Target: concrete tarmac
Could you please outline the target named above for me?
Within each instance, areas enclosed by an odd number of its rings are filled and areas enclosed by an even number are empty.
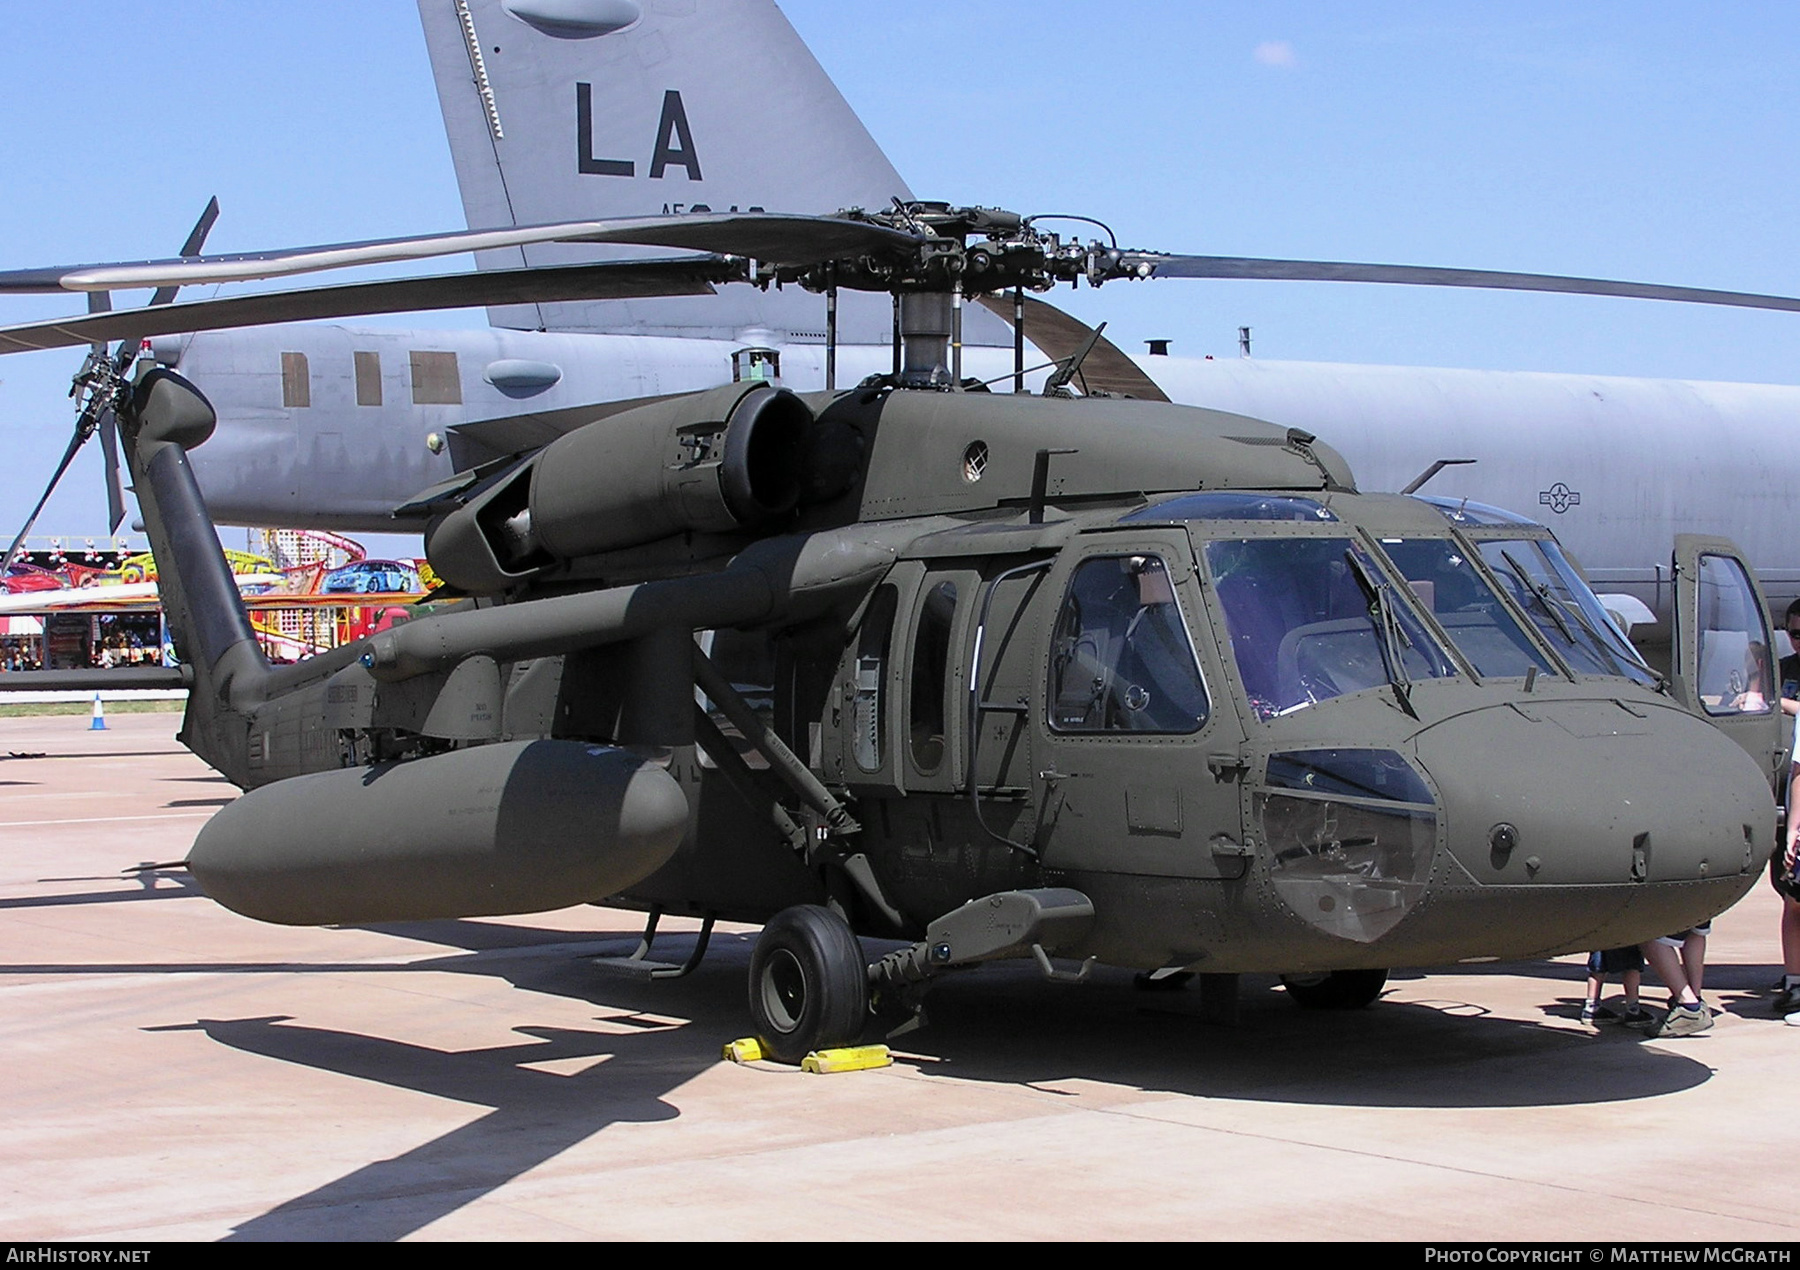
[[[1800,1135],[1791,1102],[1800,1032],[1771,1019],[1765,987],[1778,971],[1777,900],[1764,883],[1715,924],[1706,989],[1720,1016],[1710,1034],[1665,1042],[1578,1022],[1585,970],[1579,958],[1396,974],[1378,1005],[1352,1014],[1298,1011],[1269,980],[1246,980],[1236,1027],[1204,1021],[1197,992],[1141,994],[1118,972],[1069,988],[1010,964],[947,980],[932,996],[932,1026],[902,1039],[891,1069],[827,1076],[720,1060],[722,1044],[749,1031],[744,979],[755,930],[723,927],[704,966],[687,980],[650,984],[595,969],[586,958],[631,948],[640,918],[602,909],[380,929],[279,929],[218,909],[178,871],[122,880],[123,867],[181,859],[203,820],[235,792],[173,741],[178,715],[115,715],[102,733],[69,716],[0,721],[0,1239],[1142,1239],[1794,1241],[1793,1176]],[[671,921],[666,956],[685,955],[695,923]],[[319,807],[318,832],[331,833],[334,808]]]

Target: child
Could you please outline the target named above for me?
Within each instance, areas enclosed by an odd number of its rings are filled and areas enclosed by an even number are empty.
[[[1644,959],[1637,946],[1590,953],[1586,998],[1580,1015],[1583,1023],[1622,1022],[1629,1026],[1641,1026],[1651,1020],[1651,1013],[1640,1006],[1639,995]],[[1612,973],[1622,973],[1626,1007],[1623,1015],[1600,1003],[1606,977]]]

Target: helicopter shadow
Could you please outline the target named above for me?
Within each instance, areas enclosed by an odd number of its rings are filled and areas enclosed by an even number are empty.
[[[720,1061],[720,1041],[711,1026],[647,1012],[658,1009],[697,1019],[724,1019],[742,1013],[742,966],[749,956],[744,937],[715,935],[714,947],[744,942],[727,967],[710,967],[684,981],[679,992],[595,970],[588,960],[612,940],[628,951],[635,932],[584,933],[446,920],[395,927],[394,932],[456,947],[456,954],[409,963],[389,972],[493,975],[523,990],[575,999],[605,1010],[592,1028],[516,1025],[517,1043],[455,1053],[354,1032],[305,1026],[285,1017],[197,1020],[146,1031],[202,1031],[212,1040],[242,1052],[486,1108],[486,1115],[398,1155],[372,1162],[238,1225],[227,1240],[395,1240],[414,1233],[571,1148],[612,1124],[668,1122],[680,1114],[666,1095]],[[668,943],[685,945],[692,937],[671,933]]]
[[[1056,1093],[1055,1083],[1073,1079],[1196,1097],[1347,1107],[1455,1108],[1571,1105],[1648,1098],[1696,1087],[1711,1071],[1696,1059],[1637,1044],[1633,1032],[1596,1033],[1504,1017],[1468,1000],[1385,1000],[1365,1011],[1297,1010],[1269,977],[1245,977],[1237,1025],[1220,1027],[1206,1019],[1197,992],[1137,993],[1126,975],[1102,971],[1081,989],[1046,983],[1027,967],[999,965],[942,981],[929,998],[931,1026],[895,1042],[901,1060],[932,1078],[1000,1083]],[[493,975],[523,990],[574,999],[604,1010],[593,1029],[518,1025],[519,1042],[459,1053],[297,1023],[288,1018],[204,1019],[155,1030],[195,1030],[242,1052],[487,1108],[478,1119],[393,1157],[375,1161],[244,1222],[227,1238],[391,1240],[414,1234],[614,1124],[667,1122],[680,1116],[667,1095],[719,1061],[720,1042],[743,1031],[743,978],[754,936],[721,933],[703,968],[679,982],[652,983],[595,970],[588,960],[610,939],[629,949],[633,932],[582,933],[482,922],[448,921],[392,927],[393,933],[458,950],[385,971]],[[684,952],[693,936],[671,933],[668,939]]]
[[[1026,969],[997,965],[960,981],[947,980],[928,997],[929,1028],[896,1040],[896,1048],[925,1058],[920,1070],[938,1076],[1036,1087],[1076,1079],[1190,1096],[1321,1106],[1419,1108],[1545,1107],[1647,1099],[1696,1087],[1710,1078],[1711,1068],[1693,1058],[1642,1045],[1640,1034],[1626,1029],[1576,1030],[1559,1023],[1505,1017],[1469,999],[1383,1000],[1366,1010],[1297,1009],[1271,976],[1244,976],[1237,1023],[1224,1027],[1207,1017],[1197,992],[1145,993],[1133,990],[1129,976],[1099,973],[1081,990],[1046,984]]]
[[[12,909],[51,908],[201,897],[203,892],[185,871],[160,871],[148,869],[134,877],[119,875],[90,875],[78,877],[38,879],[44,883],[90,881],[115,883],[112,889],[16,897],[0,900],[0,911]],[[0,973],[18,972],[19,968],[0,965]],[[43,968],[31,968],[30,973],[41,973]]]

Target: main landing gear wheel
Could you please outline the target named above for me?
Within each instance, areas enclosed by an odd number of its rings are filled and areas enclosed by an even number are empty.
[[[749,999],[760,1045],[766,1055],[780,1062],[797,1063],[810,1051],[855,1044],[865,1024],[869,1002],[866,964],[860,945],[845,921],[831,910],[815,905],[798,905],[782,911],[766,924],[752,954],[749,981]]]
[[[1386,982],[1388,972],[1384,969],[1369,970],[1341,970],[1313,976],[1280,976],[1289,996],[1300,1007],[1312,1009],[1358,1009],[1367,1007],[1379,998]]]

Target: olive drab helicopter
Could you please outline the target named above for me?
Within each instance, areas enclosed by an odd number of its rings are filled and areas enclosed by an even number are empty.
[[[759,378],[613,411],[541,447],[466,470],[407,504],[430,518],[426,553],[458,601],[307,662],[269,665],[248,623],[187,460],[215,422],[201,393],[165,367],[102,384],[156,556],[164,607],[191,691],[180,739],[247,792],[205,825],[185,862],[206,894],[243,915],[284,924],[348,924],[522,913],[600,902],[649,914],[638,963],[654,975],[693,969],[715,918],[760,923],[748,996],[764,1051],[785,1061],[858,1039],[880,1006],[907,1020],[937,977],[993,959],[1029,959],[1049,978],[1078,979],[1096,962],[1163,977],[1277,972],[1302,1005],[1367,1005],[1391,969],[1624,945],[1703,921],[1745,894],[1772,847],[1778,736],[1767,615],[1753,575],[1727,542],[1680,543],[1680,608],[1666,667],[1647,665],[1544,525],[1447,497],[1366,492],[1324,439],[1237,415],[1091,391],[1077,396],[1086,349],[1057,364],[1042,395],[1025,394],[1022,334],[1011,393],[963,379],[958,331],[965,303],[1013,304],[1060,281],[1297,274],[1300,263],[1171,256],[1066,239],[1006,211],[911,204],[829,217],[734,215],[595,222],[242,256],[14,272],[0,284],[91,291],[258,277],[522,241],[610,241],[684,249],[669,259],[401,281],[409,304],[698,291],[733,281],[823,292],[829,333],[840,287],[894,296],[892,373],[805,395]],[[361,309],[381,283],[116,312],[0,332],[9,347],[85,342]],[[1755,303],[1769,299],[1614,283],[1384,266],[1308,265],[1331,276]],[[658,917],[671,912],[706,919],[693,956],[681,967],[647,960]],[[899,942],[871,959],[859,935]]]

